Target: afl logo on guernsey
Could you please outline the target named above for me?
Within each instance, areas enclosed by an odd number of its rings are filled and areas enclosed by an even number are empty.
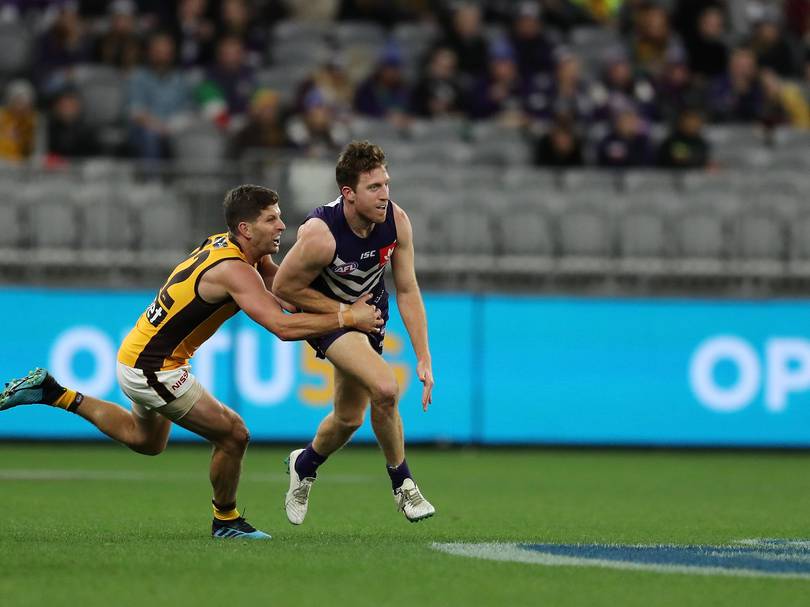
[[[346,275],[350,274],[358,268],[358,262],[350,262],[352,263],[347,263],[334,268],[334,272],[339,275]]]
[[[396,241],[389,245],[380,249],[379,252],[379,265],[382,266],[387,264],[397,244]]]

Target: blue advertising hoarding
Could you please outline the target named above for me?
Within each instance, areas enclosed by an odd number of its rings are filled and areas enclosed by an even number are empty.
[[[402,387],[401,409],[407,440],[492,443],[771,446],[810,446],[810,301],[776,302],[572,299],[427,294],[426,298],[436,383],[433,405],[427,414],[420,409],[421,390],[407,333],[393,305],[385,353]],[[0,310],[5,318],[0,377],[16,377],[35,365],[47,365],[59,380],[87,393],[123,404],[127,402],[115,384],[115,356],[119,341],[151,300],[154,293],[0,289]],[[244,417],[254,439],[301,441],[310,437],[331,404],[333,382],[330,364],[316,359],[306,343],[282,343],[241,314],[229,321],[195,356],[192,369],[205,386]],[[0,438],[102,438],[85,420],[44,407],[22,407],[0,414]],[[367,420],[357,439],[374,440]],[[172,436],[188,439],[192,436],[176,428]]]

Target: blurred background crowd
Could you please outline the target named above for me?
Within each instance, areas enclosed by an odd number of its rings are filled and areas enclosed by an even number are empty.
[[[415,122],[456,120],[468,125],[483,121],[520,134],[529,142],[532,162],[540,167],[713,167],[711,147],[704,134],[705,124],[750,123],[768,131],[781,125],[810,129],[810,0],[558,0],[461,2],[446,0],[154,0],[74,1],[0,0],[0,82],[4,90],[0,121],[0,160],[16,164],[34,158],[52,166],[76,158],[109,156],[161,161],[179,153],[172,136],[192,126],[217,129],[227,143],[226,156],[235,159],[257,149],[326,159],[360,131],[356,125],[369,120],[406,137]]]

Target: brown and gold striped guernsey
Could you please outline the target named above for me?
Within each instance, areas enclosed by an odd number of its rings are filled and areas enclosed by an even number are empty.
[[[187,364],[197,348],[209,338],[222,324],[240,309],[231,298],[214,304],[205,301],[200,297],[197,290],[201,277],[207,270],[224,261],[234,259],[247,263],[245,256],[237,244],[230,239],[227,233],[211,235],[183,261],[175,268],[153,302],[139,318],[135,326],[123,341],[118,353],[118,359],[122,364],[149,372],[174,369]]]

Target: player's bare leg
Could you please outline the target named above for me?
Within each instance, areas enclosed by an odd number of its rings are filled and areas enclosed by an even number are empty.
[[[333,453],[345,445],[357,429],[362,425],[369,398],[368,392],[360,382],[335,367],[334,371],[335,383],[335,402],[333,410],[320,423],[314,439],[306,448],[292,451],[288,459],[288,472],[290,476],[289,488],[285,498],[285,509],[289,521],[293,524],[301,524],[306,516],[310,491],[317,475],[316,469]]]
[[[87,420],[106,435],[139,453],[149,455],[157,455],[165,449],[170,431],[170,421],[156,414],[139,415],[116,404],[79,393],[74,390],[62,386],[44,369],[36,369],[24,377],[10,382],[0,398],[0,410],[28,404],[44,404],[70,411]]]
[[[269,535],[255,529],[245,521],[236,508],[236,496],[241,473],[242,461],[249,442],[249,434],[241,417],[233,410],[225,406],[203,389],[200,397],[189,411],[175,423],[209,440],[214,445],[210,467],[210,480],[213,490],[214,519],[212,525],[212,537],[229,538],[270,539]]]

